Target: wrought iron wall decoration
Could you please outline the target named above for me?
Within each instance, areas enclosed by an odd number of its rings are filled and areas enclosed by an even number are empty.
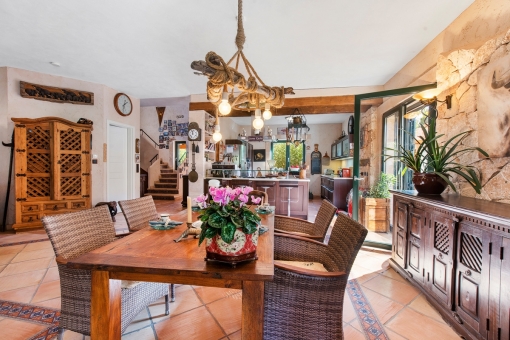
[[[71,89],[47,86],[20,81],[20,95],[25,98],[29,98],[34,99],[59,103],[69,103],[81,105],[94,105],[94,93],[90,92]]]

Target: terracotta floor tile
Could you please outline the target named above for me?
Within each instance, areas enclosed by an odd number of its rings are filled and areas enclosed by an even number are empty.
[[[370,272],[372,273],[365,274],[356,278],[358,282],[359,283],[361,284],[374,278],[379,275],[381,275],[377,272]]]
[[[380,275],[362,284],[362,286],[368,288],[385,296],[401,304],[406,305],[416,297],[419,293],[417,289],[412,286],[408,283],[406,283],[391,279],[382,275]]]
[[[159,339],[189,339],[212,340],[216,340],[225,336],[225,335],[214,319],[206,309],[205,305],[182,314],[176,316],[158,323],[154,325],[157,335]]]
[[[389,265],[387,260],[388,260],[386,256],[382,257],[377,257],[371,256],[364,254],[358,254],[354,263],[355,264],[362,267],[366,268],[375,272],[381,272],[387,269],[388,269]]]
[[[239,331],[238,331],[234,333],[229,335],[228,338],[230,340],[242,340],[242,333],[240,329]]]
[[[15,253],[17,253],[24,249],[24,247],[27,245],[25,244],[20,244],[22,245],[17,245],[2,247],[0,247],[0,255],[10,254]]]
[[[78,333],[68,330],[67,329],[64,333],[64,340],[83,340],[84,336],[82,334]]]
[[[176,297],[175,302],[170,302],[170,315],[165,315],[165,307],[164,298],[162,298],[157,301],[149,306],[150,314],[152,318],[154,323],[157,323],[188,311],[198,307],[202,306],[202,302],[200,301],[195,292],[189,285],[184,285],[182,286],[176,287]]]
[[[193,286],[193,288],[200,298],[205,304],[230,296],[235,295],[241,292],[241,290],[224,288],[209,287],[201,286]]]
[[[347,323],[349,323],[357,317],[357,316],[356,312],[348,295],[346,291],[344,299],[343,312],[343,321]]]
[[[47,268],[50,262],[51,258],[41,258],[43,259],[38,259],[15,263],[11,263],[0,273],[0,277],[18,274],[31,271],[44,269]]]
[[[56,267],[53,267],[49,268],[42,282],[43,283],[49,282],[52,281],[59,280],[59,275],[58,268]]]
[[[39,306],[51,308],[57,309],[61,309],[61,298],[60,297],[36,303],[31,303]]]
[[[45,239],[46,240],[48,239],[47,235],[44,230],[40,230],[30,231],[16,234],[10,233],[0,233],[0,245],[8,244],[12,243],[29,241]]]
[[[36,304],[39,302],[48,300],[60,297],[60,282],[58,279],[57,281],[53,281],[45,283],[43,283],[40,285],[38,290],[34,296],[31,302],[32,304]]]
[[[26,340],[45,329],[48,326],[28,322],[20,321],[10,318],[6,318],[0,321],[0,339],[19,340]]]
[[[27,244],[25,248],[21,251],[23,252],[40,250],[45,249],[53,249],[50,241],[49,240],[47,241],[31,243]]]
[[[442,322],[443,320],[441,316],[429,303],[426,299],[424,295],[420,295],[409,304],[408,307],[409,307],[420,313]]]
[[[49,265],[50,268],[55,267],[57,267],[57,264],[55,258],[52,258]]]
[[[383,272],[382,275],[393,279],[399,281],[404,282],[408,282],[398,273],[392,268],[389,268],[389,269]]]
[[[207,307],[212,315],[213,315],[227,335],[241,329],[242,305],[242,299],[241,294],[237,294],[214,302],[207,305]]]
[[[48,248],[44,248],[46,249],[42,249],[34,251],[28,251],[26,252],[22,251],[16,255],[16,256],[12,261],[13,263],[31,260],[43,258],[50,258],[54,257],[54,253],[52,249]]]
[[[155,338],[153,329],[149,326],[132,333],[128,334],[122,336],[121,340],[154,340]]]
[[[123,333],[130,333],[134,331],[136,331],[151,325],[151,323],[147,308],[145,308],[135,317],[131,323],[126,329]]]
[[[29,303],[34,295],[38,288],[38,284],[30,286],[27,287],[0,292],[0,300],[5,300],[18,302],[25,303]]]
[[[0,274],[6,266],[7,265],[0,265]]]
[[[411,340],[423,340],[425,336],[429,339],[442,339],[440,340],[457,339],[461,338],[445,323],[437,321],[419,313],[410,308],[406,307],[385,325],[391,330],[402,336]]]
[[[349,323],[349,324],[357,330],[361,332],[362,333],[364,332],[358,318],[356,318]]]
[[[0,292],[26,287],[39,284],[42,280],[46,272],[46,269],[40,270],[14,275],[4,277],[0,277]]]
[[[384,324],[404,307],[404,306],[392,300],[391,299],[369,289],[362,288],[363,291],[373,309],[380,321]]]
[[[374,277],[378,275],[377,271],[372,270],[362,267],[358,265],[354,264],[351,269],[349,276],[349,279],[357,279],[363,277],[362,281],[365,281]],[[365,277],[365,276],[369,276],[370,277]]]
[[[349,325],[348,325],[344,327],[344,338],[347,340],[365,340],[365,336],[359,331],[357,330],[353,327]]]
[[[0,265],[6,265],[10,263],[13,258],[18,254],[16,253],[10,253],[6,254],[0,255]]]
[[[385,326],[384,325],[384,329],[386,333],[390,339],[391,340],[407,340],[406,338],[394,332]]]

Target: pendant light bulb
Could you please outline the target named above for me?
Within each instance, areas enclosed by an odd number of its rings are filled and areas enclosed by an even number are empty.
[[[220,126],[215,124],[214,131],[212,138],[215,141],[213,142],[218,142],[222,140],[222,134],[220,132]]]
[[[261,111],[260,109],[256,109],[255,112],[255,119],[254,119],[252,124],[254,129],[259,130],[261,130],[262,129],[264,125],[264,121],[261,118]]]
[[[222,94],[222,98],[221,102],[218,107],[218,109],[221,115],[228,115],[231,111],[231,106],[228,101],[228,94],[227,92],[223,92]]]
[[[270,110],[270,105],[269,103],[265,103],[265,109],[263,113],[263,118],[264,120],[268,120],[271,119],[272,115],[271,111]]]

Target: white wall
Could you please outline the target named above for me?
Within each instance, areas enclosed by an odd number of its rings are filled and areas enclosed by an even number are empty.
[[[76,123],[79,118],[85,118],[93,121],[92,142],[92,154],[98,155],[98,165],[92,164],[92,204],[106,200],[106,164],[103,160],[103,143],[106,143],[106,121],[109,120],[132,126],[136,133],[140,127],[140,108],[139,99],[130,96],[133,104],[133,110],[130,116],[124,117],[118,114],[115,110],[113,103],[114,95],[121,92],[99,84],[7,67],[0,67],[0,136],[2,141],[9,142],[14,126],[11,118],[15,117],[22,118],[37,118],[51,116],[63,118]],[[65,103],[56,103],[20,97],[19,82],[24,81],[44,85],[94,92],[94,105],[80,105]],[[3,214],[8,171],[9,149],[2,146],[0,150],[0,175],[0,213]],[[10,226],[14,220],[14,183],[12,183],[11,188],[7,225]],[[139,174],[134,171],[133,185],[134,197],[139,197]],[[133,160],[133,169],[135,169],[134,154],[130,156]]]

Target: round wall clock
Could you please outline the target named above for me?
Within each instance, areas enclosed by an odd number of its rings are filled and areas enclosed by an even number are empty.
[[[127,116],[131,114],[132,110],[132,104],[131,100],[126,94],[122,93],[119,93],[115,95],[114,100],[114,106],[116,110],[119,114],[123,116]]]

